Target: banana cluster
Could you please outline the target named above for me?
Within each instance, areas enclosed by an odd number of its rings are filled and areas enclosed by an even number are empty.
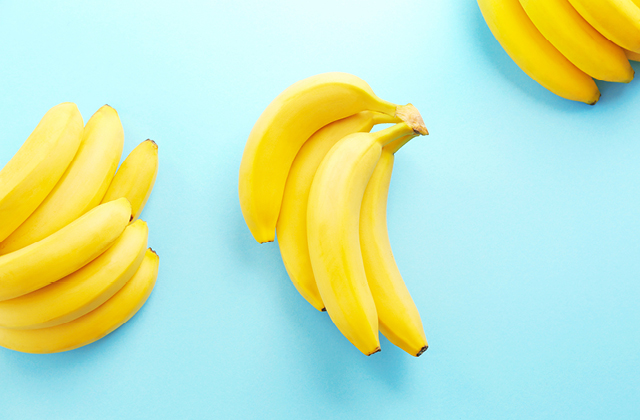
[[[49,110],[20,149],[0,172],[0,346],[28,353],[52,353],[74,349],[98,340],[129,320],[145,302],[154,287],[159,265],[158,257],[147,245],[148,225],[138,218],[153,188],[158,168],[157,144],[149,139],[136,147],[116,171],[123,150],[124,134],[117,112],[107,105],[99,109],[85,125],[76,104],[62,103]]]
[[[564,98],[593,105],[600,99],[600,92],[593,79],[614,82],[629,83],[635,74],[628,60],[640,61],[640,0],[478,0],[482,14],[493,34],[510,56],[523,71],[547,89]]]
[[[239,177],[239,197],[244,218],[255,239],[261,243],[274,241],[276,235],[285,267],[296,289],[316,309],[327,312],[334,323],[347,339],[367,356],[380,351],[379,330],[393,343],[414,356],[419,356],[428,348],[420,316],[395,263],[388,237],[386,221],[386,205],[395,152],[413,137],[429,134],[419,113],[412,105],[397,105],[380,99],[363,80],[346,73],[325,73],[297,82],[281,93],[262,113],[251,132],[243,154]],[[370,133],[376,124],[395,124],[391,127]]]

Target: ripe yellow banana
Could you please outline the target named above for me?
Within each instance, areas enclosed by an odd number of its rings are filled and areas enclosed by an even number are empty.
[[[364,81],[352,75],[344,73],[325,73],[305,79],[294,84],[281,93],[264,111],[252,129],[245,147],[239,171],[239,198],[244,219],[255,239],[261,243],[273,241],[286,181],[292,163],[297,153],[310,136],[319,129],[330,123],[365,110],[370,110],[401,117],[404,108],[378,98]]]
[[[481,10],[485,20],[493,34],[508,54],[524,72],[550,91],[564,98],[594,105],[600,97],[600,93],[594,81],[585,73],[579,69],[566,58],[549,42],[543,36],[529,19],[518,0],[478,0],[478,4]]]
[[[640,61],[640,53],[633,52],[628,50],[624,50],[625,53],[628,59],[634,61]]]
[[[394,153],[408,141],[410,136],[396,140],[384,147],[379,160],[367,185],[363,198],[360,214],[360,242],[367,281],[376,307],[380,332],[394,344],[414,356],[420,356],[428,347],[421,318],[395,262],[388,236],[387,225],[387,200],[394,161]]]
[[[121,157],[124,139],[124,134],[117,112],[106,104],[90,118],[84,129],[79,149],[75,157],[60,180],[38,208],[8,237],[0,243],[0,256],[12,252],[45,238],[75,220],[100,203],[114,174]]]
[[[50,327],[71,321],[95,309],[109,299],[131,279],[142,262],[147,246],[148,229],[145,222],[138,220],[127,227],[123,233],[110,248],[95,259],[77,271],[47,286],[28,294],[12,299],[0,302],[0,327],[15,329],[36,329]]]
[[[152,140],[146,140],[133,149],[133,150],[124,161],[113,179],[104,197],[103,202],[104,203],[123,197],[127,198],[132,206],[133,220],[136,220],[140,215],[150,195],[156,180],[158,168],[158,145]]]
[[[413,128],[404,122],[374,133],[356,133],[344,137],[329,151],[316,172],[309,196],[307,225],[309,250],[313,271],[321,297],[332,320],[348,340],[367,356],[380,351],[378,335],[378,318],[374,302],[367,283],[359,237],[359,217],[364,192],[370,177],[380,157],[382,146],[401,137],[427,132],[424,124]]]
[[[75,104],[71,103],[62,103],[49,110],[19,150],[0,172],[0,241],[4,240],[23,222],[28,218],[52,190],[67,168],[77,152],[80,142],[83,125],[82,117]]]
[[[614,82],[622,82],[627,83],[633,79],[634,72],[622,49],[599,33],[576,11],[568,0],[519,0],[522,6],[533,23],[543,36],[568,59],[581,70],[596,79]]]
[[[369,132],[375,124],[393,123],[398,122],[398,118],[371,111],[363,111],[349,117],[331,123],[314,133],[298,152],[292,165],[287,179],[276,229],[279,247],[285,267],[295,287],[306,300],[318,310],[325,310],[323,303],[314,278],[309,255],[307,239],[307,204],[310,190],[314,175],[322,160],[331,148],[341,139],[347,135],[358,132]]]
[[[598,31],[607,38],[623,48],[640,53],[640,7],[631,0],[569,0],[578,13]]]
[[[133,277],[112,297],[100,306],[87,314],[70,322],[47,328],[26,330],[4,329],[0,328],[0,346],[18,351],[29,353],[53,353],[71,350],[91,343],[105,336],[126,322],[143,306],[154,287],[158,272],[159,258],[153,251],[148,249],[139,268]]]
[[[75,221],[46,238],[19,250],[0,256],[0,301],[11,299],[35,291],[68,275],[79,269],[100,255],[122,234],[131,217],[131,207],[127,199],[124,198],[98,206]]]

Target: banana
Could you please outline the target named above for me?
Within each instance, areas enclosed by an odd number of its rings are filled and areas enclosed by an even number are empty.
[[[633,52],[628,50],[624,50],[625,53],[628,59],[634,61],[640,61],[640,53]]]
[[[604,36],[618,45],[628,50],[640,53],[640,7],[631,0],[569,0],[572,5],[583,18]]]
[[[126,322],[143,306],[153,289],[158,273],[159,258],[153,251],[148,249],[139,268],[133,277],[112,297],[96,309],[70,322],[47,328],[26,330],[4,329],[0,328],[0,346],[18,351],[29,353],[53,353],[66,351],[81,347],[98,340],[113,331]]]
[[[566,58],[548,41],[542,35],[527,16],[518,0],[478,0],[478,4],[486,22],[493,34],[508,54],[524,72],[550,91],[564,98],[594,105],[600,97],[600,93],[594,81],[585,73],[579,69]]]
[[[329,150],[342,138],[349,134],[360,132],[369,132],[375,124],[393,123],[400,121],[395,117],[371,111],[363,111],[349,117],[331,123],[314,133],[302,147],[296,156],[287,178],[280,211],[276,227],[278,243],[285,267],[294,285],[299,292],[312,306],[321,311],[325,310],[314,278],[309,255],[307,239],[307,203],[312,181],[318,167]]]
[[[285,185],[292,162],[302,146],[313,133],[330,123],[365,110],[375,111],[402,118],[405,108],[378,98],[364,81],[352,75],[344,73],[326,73],[307,78],[294,84],[281,93],[265,110],[254,125],[245,147],[239,171],[239,198],[244,219],[255,239],[260,243],[271,242],[275,239],[275,231]]]
[[[360,213],[360,242],[367,281],[376,307],[380,332],[394,344],[414,356],[420,356],[428,347],[421,318],[395,262],[388,236],[386,220],[387,200],[394,161],[394,153],[412,137],[403,137],[383,147],[380,158],[367,185],[363,198]]]
[[[634,72],[622,49],[599,33],[576,11],[568,0],[519,0],[522,6],[530,19],[544,37],[578,68],[594,78],[607,81],[628,83],[634,78]]]
[[[142,262],[147,246],[148,229],[145,222],[138,220],[127,227],[123,233],[110,248],[95,259],[77,271],[47,286],[28,294],[12,299],[0,302],[0,327],[15,329],[35,329],[49,327],[69,322],[93,310],[109,299],[131,279]]]
[[[60,180],[38,208],[8,237],[0,243],[0,256],[24,247],[45,238],[75,220],[100,203],[114,174],[121,157],[124,140],[123,129],[116,111],[106,104],[90,118],[83,131],[82,141],[75,157]]]
[[[0,241],[4,240],[23,222],[29,217],[51,191],[62,176],[74,157],[79,147],[83,128],[83,119],[74,103],[62,103],[49,110],[19,150],[0,172]]]
[[[381,155],[382,146],[401,137],[427,132],[423,123],[413,127],[404,122],[374,133],[356,133],[344,137],[329,151],[316,172],[309,196],[307,222],[309,252],[314,275],[321,297],[332,320],[345,337],[363,353],[369,355],[380,351],[378,335],[378,318],[374,302],[367,282],[360,245],[359,230],[360,208],[367,183]]]
[[[130,202],[132,206],[133,220],[136,220],[140,215],[150,195],[156,180],[158,168],[158,145],[152,140],[146,140],[133,149],[133,150],[124,161],[113,179],[104,197],[103,202],[104,203],[123,197],[127,198]]]
[[[0,301],[16,298],[44,287],[76,271],[100,255],[122,234],[131,217],[131,207],[127,199],[123,198],[99,206],[95,208],[47,238],[14,252],[0,256]]]

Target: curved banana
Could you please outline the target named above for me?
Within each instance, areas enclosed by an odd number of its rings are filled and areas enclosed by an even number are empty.
[[[133,220],[136,220],[140,215],[150,195],[156,180],[158,168],[158,145],[152,140],[148,139],[137,146],[128,156],[121,165],[108,188],[107,192],[104,196],[103,203],[108,202],[123,197],[127,198],[132,206]]]
[[[79,269],[100,255],[122,234],[131,217],[131,207],[127,199],[123,198],[118,200],[98,206],[81,217],[48,237],[40,241],[14,252],[0,256],[0,301],[11,299],[35,291],[68,275]]]
[[[633,52],[628,50],[624,50],[625,53],[628,59],[634,61],[640,61],[640,53]]]
[[[634,72],[622,49],[599,33],[576,11],[568,0],[519,0],[522,6],[530,19],[544,37],[578,68],[594,78],[607,81],[628,83],[634,78]]]
[[[354,115],[334,122],[322,128],[312,135],[299,151],[291,167],[286,183],[276,228],[278,243],[284,264],[288,274],[297,290],[312,306],[321,311],[325,310],[314,278],[309,255],[307,239],[307,204],[310,190],[314,175],[322,160],[331,148],[341,139],[347,135],[358,132],[369,132],[375,124],[393,123],[399,121],[397,118],[371,111],[363,111]]]
[[[507,53],[523,71],[547,89],[564,98],[594,105],[600,97],[600,93],[594,81],[585,73],[579,69],[566,58],[548,41],[542,35],[527,16],[518,0],[478,0],[478,4],[486,22],[495,37]]]
[[[421,318],[395,262],[388,236],[387,225],[387,200],[394,161],[394,153],[408,141],[410,136],[396,140],[384,147],[379,160],[367,185],[363,198],[360,213],[360,242],[367,281],[376,307],[380,332],[394,344],[414,356],[420,356],[428,347]]]
[[[271,102],[256,122],[250,134],[244,150],[239,173],[239,198],[244,219],[255,239],[261,243],[273,241],[286,181],[292,163],[297,153],[310,136],[319,129],[330,123],[365,110],[375,111],[402,118],[404,108],[378,98],[364,81],[357,77],[346,73],[325,73],[302,80],[289,87]]]
[[[79,147],[83,125],[82,117],[75,104],[71,103],[62,103],[49,110],[19,150],[0,172],[0,241],[4,240],[23,222],[32,214],[54,187],[65,171],[74,157]]]
[[[352,344],[367,356],[380,351],[378,335],[378,316],[367,282],[360,245],[359,230],[360,209],[364,192],[370,177],[379,159],[383,145],[404,136],[419,134],[404,122],[374,133],[356,133],[344,137],[329,151],[316,172],[309,195],[307,223],[309,250],[313,271],[320,294],[332,321]],[[420,131],[427,132],[423,124]]]
[[[106,104],[90,118],[84,129],[79,149],[75,157],[60,180],[38,208],[8,237],[0,243],[0,255],[15,251],[49,236],[95,207],[100,203],[114,174],[121,157],[124,140],[123,129],[116,111]]]
[[[0,328],[0,346],[14,350],[29,353],[53,353],[67,351],[84,346],[100,339],[116,329],[129,320],[143,306],[153,289],[158,273],[159,258],[153,251],[148,249],[139,268],[133,277],[112,297],[100,306],[87,314],[70,322],[47,328],[26,330],[4,329]]]
[[[147,246],[148,229],[145,222],[138,220],[126,228],[122,234],[110,248],[88,264],[71,274],[47,286],[28,294],[12,299],[0,302],[0,327],[15,329],[35,329],[49,327],[69,322],[93,310],[109,299],[131,279],[142,262]]]
[[[583,18],[605,37],[622,47],[629,50],[640,53],[640,7],[631,0],[569,0],[572,5]]]

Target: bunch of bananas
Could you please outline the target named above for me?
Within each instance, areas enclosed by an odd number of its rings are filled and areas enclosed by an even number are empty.
[[[302,296],[318,310],[326,310],[338,329],[364,354],[369,355],[380,351],[379,330],[393,343],[414,356],[419,356],[428,348],[420,316],[396,265],[389,242],[386,223],[386,205],[395,152],[413,137],[429,134],[419,113],[412,105],[397,105],[380,99],[363,80],[346,73],[326,73],[297,82],[281,93],[262,113],[249,136],[240,165],[239,194],[244,218],[255,239],[261,243],[274,241],[276,232],[284,264],[293,283]],[[391,124],[391,127],[370,134],[374,124]]]
[[[600,92],[592,78],[605,81],[628,83],[634,78],[634,72],[628,60],[640,61],[640,0],[478,0],[482,14],[493,34],[510,56],[523,71],[550,91],[564,98],[593,105],[600,99]]]
[[[82,116],[74,103],[63,103],[49,110],[19,150],[0,172],[0,346],[29,353],[52,353],[74,349],[98,340],[129,320],[145,302],[153,289],[157,275],[159,258],[151,249],[147,249],[148,228],[146,223],[138,218],[153,188],[158,168],[157,145],[149,139],[135,148],[116,172],[123,148],[124,135],[122,126],[116,110],[106,105],[99,109],[84,126]]]

